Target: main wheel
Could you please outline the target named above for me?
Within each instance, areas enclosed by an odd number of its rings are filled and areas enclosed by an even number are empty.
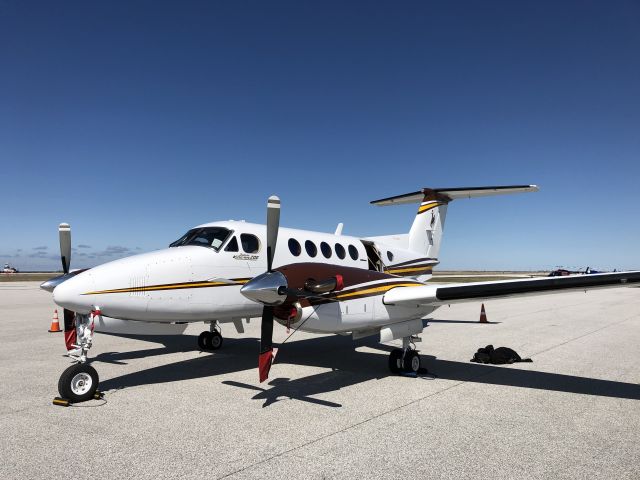
[[[210,332],[209,331],[210,335],[206,342],[207,348],[212,350],[216,350],[220,348],[221,348],[223,342],[223,338],[221,334],[215,331],[214,332]]]
[[[58,385],[58,390],[61,397],[71,401],[72,403],[85,401],[92,398],[98,386],[99,380],[98,374],[94,368],[87,364],[82,364],[78,363],[69,367],[61,374]]]
[[[395,349],[390,352],[389,361],[389,368],[392,373],[397,374],[401,372],[401,366],[402,350],[399,349]]]
[[[420,357],[417,351],[413,350],[410,350],[406,352],[403,363],[403,370],[407,372],[416,373],[419,371],[421,362],[420,361]]]
[[[198,347],[202,350],[207,350],[210,348],[208,345],[211,332],[205,331],[203,331],[198,337]]]

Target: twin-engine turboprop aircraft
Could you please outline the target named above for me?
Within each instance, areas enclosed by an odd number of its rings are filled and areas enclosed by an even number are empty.
[[[438,259],[447,207],[452,200],[501,194],[538,191],[536,185],[429,189],[374,201],[373,205],[420,204],[409,234],[362,238],[341,235],[341,224],[334,234],[279,228],[280,200],[276,197],[268,198],[267,225],[228,221],[204,224],[190,230],[166,249],[113,261],[87,270],[69,271],[71,248],[69,225],[60,225],[61,257],[65,274],[42,284],[42,288],[53,292],[55,303],[64,308],[64,328],[68,355],[77,362],[62,373],[59,382],[60,395],[72,401],[81,401],[92,397],[98,385],[98,374],[87,362],[87,351],[92,345],[94,329],[122,333],[183,332],[186,322],[206,322],[210,328],[198,337],[199,348],[215,350],[223,345],[219,324],[232,322],[241,334],[243,318],[262,317],[259,362],[259,378],[261,382],[267,378],[274,356],[272,337],[274,321],[306,332],[350,334],[355,338],[378,334],[382,343],[402,338],[403,347],[390,352],[389,365],[392,372],[420,370],[420,357],[413,346],[413,339],[424,330],[422,319],[442,305],[491,298],[553,293],[567,290],[625,286],[640,282],[640,272],[622,272],[579,276],[440,285],[426,284]]]

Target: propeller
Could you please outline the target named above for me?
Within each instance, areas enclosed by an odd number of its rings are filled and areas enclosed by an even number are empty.
[[[63,274],[50,279],[42,283],[40,287],[45,290],[51,292],[61,283],[67,280],[74,275],[81,272],[80,271],[69,274],[70,269],[71,251],[71,229],[69,224],[65,223],[61,223],[58,228],[59,234],[60,254],[63,272]]]
[[[61,223],[59,226],[59,236],[61,259],[64,274],[68,274],[69,272],[71,256],[71,229],[69,224],[65,223]]]
[[[267,379],[272,364],[275,357],[272,340],[274,319],[274,304],[281,303],[275,298],[270,304],[264,304],[261,323],[261,335],[259,361],[259,381],[262,382]],[[280,211],[280,199],[276,196],[270,196],[267,203],[267,276],[273,274],[273,262],[277,241],[279,227]]]
[[[280,200],[276,195],[268,198],[267,209],[267,271],[255,277],[245,284],[240,290],[244,296],[263,305],[259,359],[258,363],[259,371],[259,381],[264,382],[267,378],[278,349],[273,349],[273,340],[274,314],[275,308],[285,303],[289,297],[296,298],[325,298],[319,296],[325,293],[342,289],[344,284],[342,275],[336,275],[324,281],[316,281],[310,278],[301,289],[290,289],[288,284],[287,277],[280,271],[273,269],[273,259],[275,254],[279,228],[280,210]]]
[[[61,261],[64,274],[59,280],[58,284],[69,278],[69,273],[71,257],[71,229],[69,224],[65,223],[61,223],[59,226],[59,237]],[[64,329],[65,341],[67,350],[72,350],[76,340],[75,312],[67,309],[63,309]],[[53,289],[57,285],[54,281]]]
[[[270,272],[272,271],[273,258],[275,253],[279,228],[280,210],[280,199],[276,196],[270,196],[267,205],[267,271]]]

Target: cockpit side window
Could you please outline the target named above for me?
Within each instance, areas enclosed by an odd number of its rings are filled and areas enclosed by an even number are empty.
[[[255,235],[249,234],[241,234],[240,239],[242,246],[243,251],[246,253],[257,253],[260,248],[260,244],[258,239]]]
[[[231,231],[223,227],[203,227],[190,230],[179,239],[172,243],[169,247],[175,247],[191,245],[209,247],[219,252],[219,250],[231,233]]]
[[[234,237],[230,240],[225,248],[225,251],[232,252],[237,252],[239,251],[238,242],[236,236],[232,236]]]

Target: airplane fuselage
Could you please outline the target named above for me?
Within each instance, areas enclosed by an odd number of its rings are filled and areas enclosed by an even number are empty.
[[[80,313],[88,313],[98,306],[104,316],[127,320],[170,323],[177,322],[218,321],[222,323],[244,318],[259,317],[263,306],[248,299],[240,293],[241,286],[266,270],[266,226],[239,221],[225,221],[201,225],[191,230],[173,247],[116,260],[85,271],[57,286],[54,291],[54,300],[61,306]],[[404,248],[402,238],[397,238],[394,245],[355,237],[294,229],[281,228],[274,259],[274,266],[306,262],[341,266],[386,273],[373,280],[361,283],[353,293],[346,289],[340,302],[304,307],[302,312],[303,330],[326,333],[356,331],[388,324],[408,316],[419,318],[433,311],[433,307],[408,310],[403,307],[390,307],[383,304],[380,292],[408,282],[418,284],[413,278],[424,280],[429,277],[434,262]],[[188,234],[202,228],[203,244],[199,246],[197,237],[189,239]]]

